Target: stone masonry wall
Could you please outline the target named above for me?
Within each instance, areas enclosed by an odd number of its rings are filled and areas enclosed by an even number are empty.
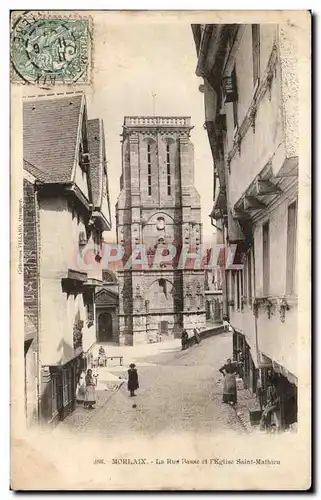
[[[38,371],[38,359],[37,355],[38,347],[38,305],[39,300],[38,289],[38,283],[39,279],[38,270],[37,228],[36,219],[36,205],[34,185],[26,179],[24,179],[23,186],[23,225],[24,277],[24,316],[26,328],[25,335],[32,333],[34,336],[33,340],[29,341],[29,345],[25,343],[25,401],[26,421],[28,426],[36,424],[38,419],[38,391],[37,387]]]
[[[36,209],[34,187],[32,183],[25,179],[24,180],[23,190],[24,198],[24,212],[23,219],[24,225],[23,229],[24,233],[23,247],[24,255],[24,305],[25,315],[27,315],[38,330],[38,267],[36,221]]]

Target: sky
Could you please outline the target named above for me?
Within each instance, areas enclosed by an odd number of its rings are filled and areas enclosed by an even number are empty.
[[[119,193],[119,180],[121,173],[121,135],[124,116],[136,115],[153,115],[153,99],[152,94],[156,94],[155,103],[155,115],[184,116],[191,116],[191,122],[194,127],[191,133],[191,139],[194,145],[195,185],[201,197],[203,232],[203,241],[213,241],[214,228],[210,224],[209,214],[212,208],[213,162],[206,132],[203,126],[205,120],[203,95],[198,89],[202,81],[195,74],[197,61],[195,45],[190,23],[173,13],[165,13],[143,14],[138,11],[125,14],[113,12],[91,12],[93,33],[91,84],[83,87],[77,86],[62,89],[57,86],[52,90],[58,92],[65,91],[84,90],[87,98],[88,118],[102,118],[104,122],[108,168],[108,177],[112,217],[112,232],[104,235],[106,241],[116,242],[115,219],[115,206]],[[23,95],[44,94],[43,90],[36,91],[32,84],[23,88]]]
[[[194,41],[190,24],[186,23],[163,23],[146,24],[120,22],[111,24],[108,20],[100,15],[94,19],[94,48],[93,89],[88,96],[88,118],[99,117],[103,118],[106,138],[106,147],[113,226],[111,239],[115,238],[115,205],[119,192],[119,178],[121,174],[121,147],[120,138],[124,116],[131,115],[153,115],[153,101],[152,94],[156,94],[155,103],[155,115],[176,115],[191,116],[191,121],[194,128],[191,133],[191,138],[195,148],[195,185],[201,195],[203,231],[204,239],[211,239],[214,231],[208,215],[212,209],[213,163],[206,132],[203,127],[205,120],[203,94],[199,92],[198,87],[202,82],[195,74],[197,61]]]

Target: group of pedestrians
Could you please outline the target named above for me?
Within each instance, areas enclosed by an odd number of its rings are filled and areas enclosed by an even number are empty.
[[[182,350],[184,350],[188,348],[190,338],[188,333],[186,329],[185,328],[182,332],[181,338]],[[198,328],[194,328],[193,331],[193,337],[196,344],[199,344],[201,340],[200,337],[200,329]]]
[[[97,379],[98,375],[94,374],[93,373],[92,369],[88,369],[86,373],[82,371],[79,376],[76,392],[76,399],[78,403],[83,403],[85,408],[89,409],[93,409],[93,408],[96,403],[96,391]]]
[[[273,432],[280,428],[280,423],[278,417],[280,406],[280,398],[278,395],[276,387],[277,384],[275,375],[273,375],[272,370],[268,370],[268,373],[266,383],[267,387],[266,392],[266,403],[263,397],[264,392],[261,387],[258,387],[257,394],[260,404],[261,415],[259,427],[263,431]],[[222,403],[227,403],[233,406],[237,404],[237,394],[236,375],[243,377],[243,363],[239,359],[238,361],[228,358],[226,362],[218,371],[224,375],[223,392]]]
[[[96,404],[96,390],[98,375],[98,373],[94,373],[90,367],[87,371],[81,370],[78,376],[78,381],[76,391],[76,401],[81,404],[83,404],[85,408],[90,409],[94,409],[94,405]],[[127,385],[130,397],[136,396],[135,392],[139,387],[138,375],[135,363],[131,363],[127,372],[128,376],[128,380]],[[99,350],[99,357],[103,357],[106,355],[102,345]]]

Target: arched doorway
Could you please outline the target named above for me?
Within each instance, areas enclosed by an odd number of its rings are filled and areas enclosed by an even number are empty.
[[[113,340],[112,322],[112,318],[111,314],[107,312],[104,312],[99,315],[98,322],[98,342],[112,342]]]

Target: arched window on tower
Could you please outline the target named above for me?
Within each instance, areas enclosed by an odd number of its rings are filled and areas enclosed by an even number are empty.
[[[164,217],[158,217],[157,220],[157,226],[156,226],[158,231],[163,231],[165,228],[165,222]]]
[[[170,146],[168,143],[166,146],[166,155],[167,161],[166,159],[167,167],[167,192],[170,197],[171,193],[171,173],[170,154]]]
[[[149,143],[147,146],[147,163],[148,173],[147,177],[148,183],[148,196],[151,196],[152,194],[152,184],[151,165],[151,146]]]

